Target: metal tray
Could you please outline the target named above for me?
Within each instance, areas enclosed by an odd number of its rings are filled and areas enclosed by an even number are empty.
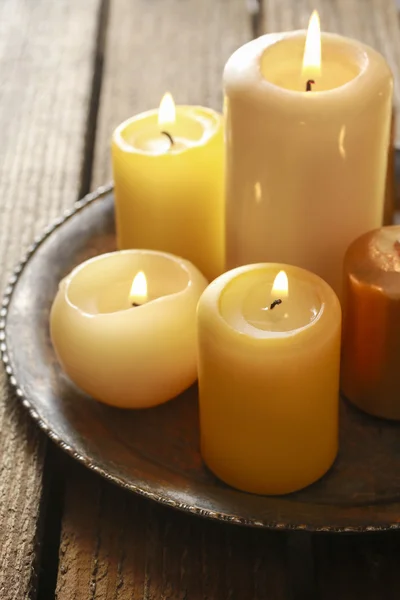
[[[56,444],[89,468],[124,488],[183,511],[236,524],[279,529],[302,529],[313,531],[358,532],[400,528],[400,425],[370,418],[343,401],[341,405],[341,437],[339,457],[330,472],[321,480],[303,491],[282,497],[266,497],[247,494],[231,489],[215,478],[203,465],[199,451],[197,390],[195,386],[176,399],[158,408],[141,411],[125,411],[101,405],[77,389],[59,369],[49,337],[49,311],[60,280],[76,265],[88,258],[115,248],[112,188],[105,186],[81,200],[38,238],[15,270],[5,294],[0,315],[0,348],[10,383],[32,417]]]

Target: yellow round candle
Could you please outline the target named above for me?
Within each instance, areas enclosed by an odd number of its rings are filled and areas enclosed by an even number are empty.
[[[338,298],[328,284],[317,276],[300,268],[277,264],[255,264],[235,269],[221,276],[208,287],[201,297],[198,308],[198,344],[201,445],[202,456],[210,469],[226,483],[245,491],[261,494],[284,494],[303,488],[320,478],[331,466],[337,454],[341,311]]]
[[[224,76],[226,101],[227,177],[227,268],[262,261],[290,263],[315,272],[329,283],[340,297],[341,292],[343,259],[349,244],[360,235],[382,224],[392,104],[392,76],[386,61],[379,53],[357,41],[323,32],[321,48],[317,38],[305,52],[306,31],[266,35],[245,45],[234,53],[226,65]],[[318,35],[315,17],[310,26],[310,34]]]
[[[223,150],[224,146],[222,116],[211,109],[195,106],[174,106],[171,97],[167,95],[159,111],[155,110],[140,114],[123,123],[115,130],[112,141],[112,155],[115,193],[116,224],[118,245],[120,249],[144,247],[173,253],[192,261],[210,281],[224,271],[224,237]]]
[[[176,396],[192,384],[197,379],[196,356],[196,308],[198,300],[207,283],[203,275],[189,262],[169,254],[142,250],[133,250],[100,255],[78,266],[62,281],[52,307],[50,320],[51,338],[57,355],[64,370],[76,385],[99,401],[123,408],[145,408],[162,403]]]

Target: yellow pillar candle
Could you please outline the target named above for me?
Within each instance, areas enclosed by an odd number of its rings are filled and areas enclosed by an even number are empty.
[[[225,482],[241,490],[261,494],[284,494],[303,488],[320,478],[331,466],[337,454],[338,440],[338,405],[341,313],[338,298],[328,284],[317,276],[297,267],[275,264],[255,264],[235,269],[221,276],[206,289],[198,304],[198,342],[200,415],[202,456],[210,469]]]
[[[235,52],[226,65],[224,77],[226,98],[227,176],[227,268],[260,261],[273,261],[289,263],[311,270],[326,280],[340,296],[341,292],[343,258],[350,243],[360,235],[382,224],[392,102],[392,78],[388,65],[380,54],[359,42],[332,34],[322,33],[322,58],[315,16],[309,31],[317,36],[305,52],[306,33],[302,31],[267,35],[250,42]]]
[[[148,248],[170,252],[191,260],[210,281],[224,271],[224,252],[223,135],[222,116],[211,109],[194,106],[177,106],[176,111],[171,95],[166,95],[159,109],[140,114],[123,123],[115,130],[112,141],[112,155],[115,191],[116,224],[119,249],[135,248]]]
[[[151,251],[132,250],[102,255],[87,261],[74,269],[61,283],[51,311],[50,325],[52,342],[62,367],[76,385],[99,401],[122,408],[145,408],[162,403],[179,394],[196,380],[196,308],[198,300],[207,283],[206,279],[191,263],[169,254]]]

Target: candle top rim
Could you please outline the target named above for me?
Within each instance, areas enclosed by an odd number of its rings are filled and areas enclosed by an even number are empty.
[[[313,329],[319,323],[329,318],[328,312],[332,308],[341,314],[340,304],[337,296],[330,286],[316,274],[296,266],[278,263],[257,263],[233,269],[225,273],[212,282],[203,294],[204,298],[201,306],[208,306],[210,316],[224,326],[228,332],[251,339],[258,343],[267,343],[272,339],[283,342],[288,339],[301,335],[312,335]],[[237,329],[225,318],[220,309],[223,292],[233,282],[247,273],[257,271],[277,272],[283,270],[288,274],[289,282],[289,290],[291,277],[296,276],[301,280],[308,282],[316,288],[316,292],[319,298],[320,305],[317,315],[308,323],[303,326],[287,331],[269,331],[257,330],[257,336]]]
[[[67,275],[62,280],[60,284],[63,288],[66,304],[73,310],[79,313],[81,316],[91,318],[110,318],[114,315],[118,315],[122,312],[133,312],[137,313],[138,309],[148,308],[158,301],[170,301],[186,293],[192,285],[191,270],[195,269],[197,273],[203,277],[199,270],[187,260],[170,253],[155,250],[135,249],[128,249],[126,250],[116,251],[100,254],[85,261],[78,265]],[[139,307],[123,308],[106,312],[90,312],[71,299],[71,286],[76,281],[76,277],[82,274],[83,271],[105,261],[118,260],[118,257],[124,258],[129,256],[136,257],[145,256],[157,259],[168,260],[182,270],[184,274],[185,281],[181,288],[173,292],[162,295],[147,302]],[[137,270],[141,270],[140,266]]]
[[[225,89],[229,91],[244,86],[252,86],[253,93],[260,94],[273,90],[277,95],[289,98],[303,99],[309,103],[311,98],[314,103],[319,99],[325,101],[328,97],[334,99],[337,95],[352,94],[355,86],[371,86],[370,78],[366,76],[370,68],[385,69],[391,73],[386,61],[380,53],[371,47],[359,41],[332,32],[321,32],[323,47],[329,43],[341,49],[347,49],[352,53],[353,59],[357,61],[359,71],[356,76],[345,83],[327,90],[315,90],[311,94],[305,91],[292,90],[278,85],[265,78],[261,71],[261,65],[264,55],[273,47],[288,40],[295,41],[306,38],[307,30],[297,30],[283,33],[268,33],[248,42],[234,52],[225,65],[223,81]]]
[[[222,125],[222,114],[210,108],[199,105],[175,105],[177,119],[179,119],[179,116],[192,119],[203,129],[202,135],[196,140],[191,139],[190,144],[186,147],[178,147],[171,153],[162,153],[161,156],[165,157],[175,155],[201,147],[221,129]],[[127,141],[124,135],[127,129],[137,124],[140,127],[145,129],[146,125],[145,120],[157,120],[159,109],[155,108],[138,114],[131,117],[119,124],[113,132],[112,141],[125,152],[132,154],[155,155],[151,152],[137,147]],[[163,128],[158,126],[160,130]]]
[[[220,315],[231,329],[243,336],[260,339],[283,338],[295,336],[319,320],[324,310],[324,305],[318,290],[313,289],[312,283],[308,278],[301,279],[299,272],[290,270],[291,271],[288,277],[289,285],[289,296],[282,301],[282,306],[274,308],[274,313],[272,317],[276,316],[284,311],[284,307],[288,300],[293,301],[293,293],[291,289],[294,281],[305,284],[309,288],[308,291],[314,292],[315,296],[316,312],[313,317],[306,320],[300,325],[288,329],[278,330],[268,327],[265,329],[254,324],[254,319],[248,316],[245,305],[249,297],[256,292],[257,288],[261,286],[265,283],[269,283],[271,287],[274,280],[276,281],[275,268],[262,267],[247,270],[240,273],[227,282],[219,296],[218,307]],[[225,313],[223,306],[224,298],[226,294],[232,293],[232,288],[239,285],[242,280],[245,290],[241,298],[240,310],[238,311],[240,322],[234,323]],[[252,275],[263,278],[252,282],[244,282],[245,278]],[[266,294],[265,299],[265,303],[270,305],[271,298]],[[286,275],[286,269],[280,269],[278,273],[284,271]],[[281,298],[279,293],[274,299]],[[240,324],[244,329],[240,328]],[[264,304],[264,297],[262,301]]]
[[[383,293],[396,300],[400,300],[400,225],[395,224],[379,228],[365,233],[354,240],[347,250],[344,261],[345,271],[349,273],[352,280],[364,285],[368,285],[379,293]]]

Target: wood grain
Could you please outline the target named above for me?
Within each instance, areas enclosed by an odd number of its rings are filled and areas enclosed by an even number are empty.
[[[337,33],[360,40],[381,52],[386,58],[393,72],[395,80],[394,100],[397,117],[396,122],[396,146],[400,145],[400,32],[397,8],[394,0],[264,0],[264,32],[287,31],[295,29],[306,29],[311,12],[315,9],[319,11],[323,30]]]
[[[74,201],[79,190],[86,119],[91,86],[91,73],[99,0],[56,0],[34,0],[3,0],[0,4],[0,129],[1,133],[0,156],[0,288],[4,286],[12,267],[31,240],[61,209]],[[4,373],[1,369],[0,376],[0,596],[2,600],[20,600],[34,596],[37,576],[37,554],[40,532],[39,528],[42,493],[42,474],[45,446],[44,438],[31,422],[28,416],[11,395],[6,385]]]
[[[353,600],[361,598],[365,600],[397,600],[400,596],[400,580],[398,567],[400,559],[400,536],[396,533],[356,536],[352,535],[346,536],[317,536],[315,542],[315,552],[318,570],[318,586],[320,597],[326,600]]]
[[[70,464],[68,475],[68,488],[61,546],[57,599],[145,600],[215,600],[219,599],[256,600],[285,600],[289,598],[284,569],[285,559],[285,537],[279,534],[219,524],[186,515],[134,496],[112,486],[77,465]]]
[[[178,104],[200,104],[217,109],[222,109],[222,72],[226,60],[235,49],[251,38],[251,26],[244,0],[120,0],[112,0],[110,7],[109,23],[106,41],[103,82],[98,120],[92,187],[100,185],[111,179],[111,168],[109,148],[112,132],[120,122],[139,112],[157,107],[165,91],[170,90]]]

